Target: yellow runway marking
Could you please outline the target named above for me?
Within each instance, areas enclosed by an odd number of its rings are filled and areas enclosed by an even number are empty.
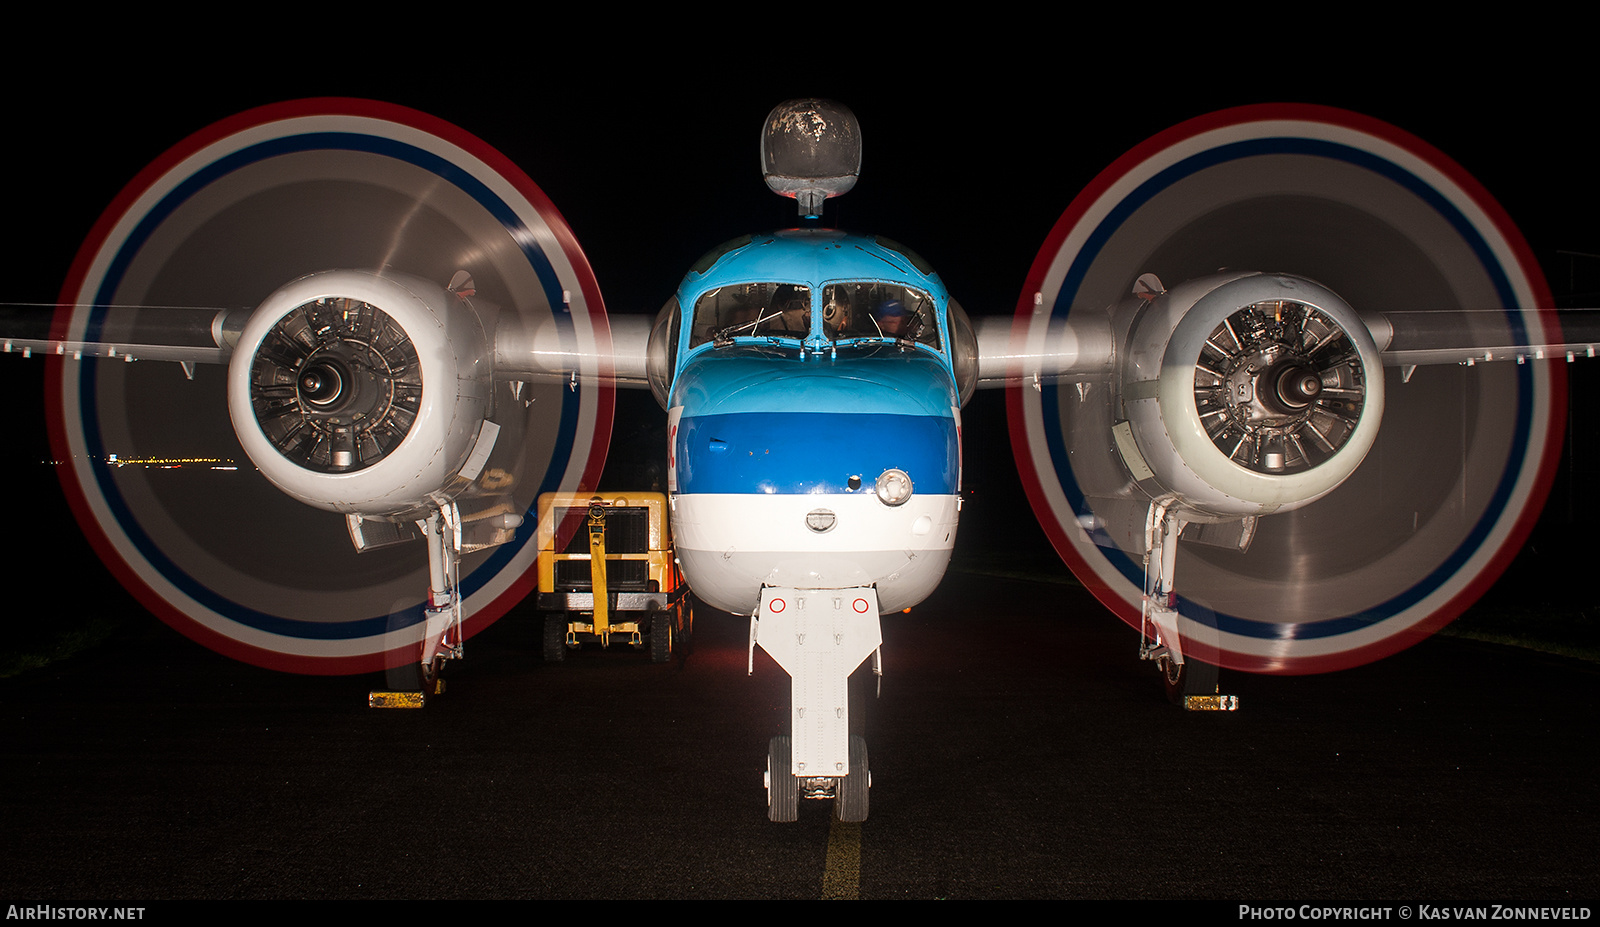
[[[844,823],[835,818],[831,821],[821,893],[821,900],[858,900],[859,890],[861,829],[859,823]]]

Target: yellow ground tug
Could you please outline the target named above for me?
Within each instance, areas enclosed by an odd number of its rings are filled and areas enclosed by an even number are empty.
[[[686,589],[673,554],[664,494],[644,492],[598,492],[594,493],[544,493],[539,498],[539,589],[536,604],[544,620],[543,656],[546,663],[564,660],[565,652],[591,642],[606,647],[618,637],[637,650],[649,647],[653,663],[669,661],[676,641],[685,641],[693,623]]]

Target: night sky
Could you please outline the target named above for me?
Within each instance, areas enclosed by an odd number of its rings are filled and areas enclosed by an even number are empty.
[[[572,43],[570,52],[526,54],[490,50],[481,24],[462,47],[364,46],[329,42],[259,54],[234,53],[218,43],[180,50],[145,42],[115,54],[31,55],[8,63],[8,257],[0,301],[53,302],[74,252],[98,214],[141,167],[188,134],[244,108],[304,96],[360,96],[408,105],[452,122],[508,155],[546,191],[578,236],[612,313],[655,314],[700,253],[738,234],[792,224],[793,205],[766,192],[757,167],[757,137],[763,116],[778,101],[803,94],[831,97],[853,107],[865,135],[863,172],[854,191],[830,205],[830,224],[884,234],[922,253],[973,316],[1011,313],[1039,245],[1072,197],[1111,161],[1146,137],[1188,118],[1237,104],[1290,101],[1346,107],[1390,122],[1449,153],[1499,200],[1526,235],[1560,305],[1596,305],[1600,258],[1569,258],[1560,251],[1600,255],[1600,193],[1588,134],[1594,86],[1578,69],[1554,62],[1548,51],[1511,56],[1474,49],[1373,48],[1347,44],[1279,51],[1144,47],[1132,29],[1115,49],[995,47],[980,58],[956,43],[862,39],[860,50],[765,38],[715,56],[672,42],[622,44],[600,37]],[[135,607],[104,587],[109,579],[77,532],[47,465],[38,363],[0,357],[12,434],[0,459],[16,495],[7,523],[40,548],[22,560],[26,600],[47,610],[63,588],[97,590],[84,607]],[[1001,393],[981,394],[965,414],[969,489],[1017,501]],[[639,444],[662,416],[647,392],[624,394],[615,442]],[[1583,513],[1581,486],[1561,482],[1550,507]],[[86,70],[94,93],[74,96],[56,89]],[[1022,518],[1022,542],[1043,542],[1030,518]],[[1579,404],[1578,430],[1595,417]]]

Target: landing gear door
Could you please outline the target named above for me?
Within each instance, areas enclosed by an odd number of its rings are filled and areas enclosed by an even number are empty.
[[[871,588],[810,590],[768,586],[762,590],[755,639],[792,678],[793,747],[790,773],[802,777],[848,775],[848,677],[882,642],[876,591]]]

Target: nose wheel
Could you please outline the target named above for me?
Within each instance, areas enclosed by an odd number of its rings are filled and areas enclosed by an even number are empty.
[[[855,823],[865,821],[868,816],[870,781],[867,752],[864,738],[859,735],[851,735],[849,743],[850,774],[836,781],[835,812],[840,822]]]
[[[768,820],[775,822],[793,822],[797,820],[798,812],[799,782],[791,773],[791,740],[787,734],[771,738],[769,745],[768,767],[765,780],[768,794]]]
[[[765,782],[767,792],[769,821],[784,823],[797,821],[799,798],[833,799],[836,818],[845,823],[858,823],[866,820],[869,809],[870,774],[865,739],[857,734],[849,738],[850,774],[838,777],[800,778],[792,774],[792,742],[788,735],[771,738]]]
[[[849,733],[849,676],[871,655],[874,674],[881,675],[879,651],[882,641],[876,590],[869,586],[844,589],[808,589],[764,587],[758,610],[752,615],[750,639],[750,668],[753,672],[755,647],[760,647],[791,675],[790,734],[770,741],[766,783],[770,821],[795,821],[798,798],[833,799],[839,820],[856,823],[867,818],[869,779],[865,739]]]

